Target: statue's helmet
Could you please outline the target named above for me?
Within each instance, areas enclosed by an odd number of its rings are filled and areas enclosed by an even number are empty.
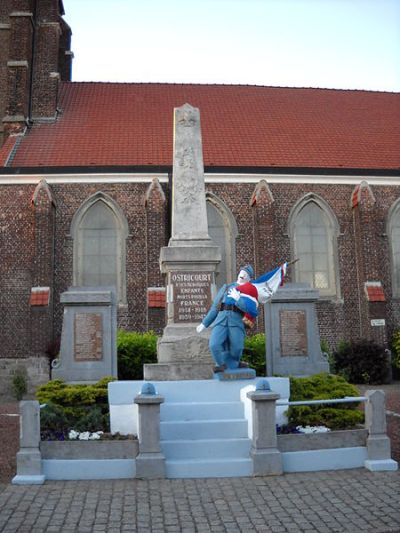
[[[252,266],[250,265],[245,265],[240,268],[240,272],[242,270],[246,272],[249,276],[250,280],[254,278],[254,271]]]

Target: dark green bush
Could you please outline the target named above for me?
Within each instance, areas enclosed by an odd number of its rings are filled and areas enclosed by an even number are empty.
[[[103,431],[109,431],[109,425],[104,418],[106,415],[102,413],[101,406],[95,406],[88,409],[85,414],[77,419],[74,425],[74,429],[81,432],[88,431],[92,432],[99,431],[101,427]]]
[[[58,432],[62,433],[66,432],[69,428],[69,423],[68,417],[65,413],[64,408],[52,402],[47,402],[40,412],[40,422],[42,431],[46,430],[50,430],[54,432]]]
[[[257,376],[266,376],[266,340],[264,334],[257,334],[252,336],[246,337],[244,347],[242,360],[248,363],[250,368],[253,368],[256,372]]]
[[[41,404],[47,404],[41,411],[41,431],[48,431],[66,433],[71,429],[75,429],[79,431],[109,431],[109,411],[107,391],[107,384],[116,378],[110,377],[105,377],[98,382],[92,385],[75,384],[77,385],[66,384],[63,380],[56,380],[50,381],[46,384],[39,387],[36,393],[36,397]]]
[[[20,368],[15,370],[12,379],[12,389],[15,397],[17,401],[22,400],[24,396],[27,392],[28,387],[27,384],[27,372],[25,368]]]
[[[388,355],[384,347],[370,340],[357,340],[359,341],[343,342],[340,343],[338,349],[334,352],[335,368],[336,373],[343,375],[349,381],[353,383],[379,384],[386,383],[390,365]]]
[[[118,330],[117,337],[118,365],[118,376],[120,380],[143,380],[143,364],[157,363],[157,336],[152,332],[143,333],[129,332],[122,330]]]
[[[393,379],[397,380],[400,379],[400,330],[396,330],[393,335],[392,339],[391,350],[391,361],[393,373]]]
[[[358,403],[345,403],[341,404],[325,404],[309,406],[291,406],[288,410],[288,418],[289,424],[295,426],[299,425],[303,426],[310,425],[323,425],[332,429],[345,429],[354,427],[358,424],[362,423],[364,419],[364,415],[362,411],[358,410]],[[304,378],[290,378],[290,401],[313,400],[343,398],[347,396],[359,396],[359,391],[355,386],[347,383],[343,377],[324,373]]]

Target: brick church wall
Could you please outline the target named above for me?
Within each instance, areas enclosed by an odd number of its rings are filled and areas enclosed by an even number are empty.
[[[153,329],[160,332],[161,324],[164,320],[164,310],[159,311],[153,321],[149,321],[147,303],[147,287],[163,284],[160,274],[156,271],[155,261],[161,242],[166,246],[165,225],[165,216],[163,221],[155,214],[149,222],[149,227],[146,232],[146,212],[145,199],[148,183],[138,184],[67,184],[53,185],[52,190],[57,203],[56,218],[55,257],[55,333],[60,334],[62,322],[62,307],[58,304],[61,293],[73,284],[72,270],[73,266],[73,241],[70,231],[73,216],[82,203],[95,193],[100,191],[110,196],[121,209],[127,220],[129,228],[129,236],[126,242],[126,264],[127,282],[126,286],[127,304],[119,306],[118,317],[118,326],[129,330],[142,331]],[[150,249],[152,269],[148,274],[147,270],[148,254],[146,249]],[[148,236],[153,236],[156,246],[148,241]]]
[[[7,103],[7,93],[6,89],[7,85],[7,62],[9,55],[10,24],[8,13],[10,0],[3,0],[0,4],[0,148],[3,143],[3,124],[1,119],[5,116]]]
[[[47,357],[43,354],[32,356],[31,335],[31,311],[29,303],[33,278],[34,251],[35,247],[34,228],[34,214],[31,205],[31,199],[35,186],[28,185],[14,186],[0,186],[0,262],[1,266],[0,285],[0,395],[11,396],[11,385],[13,374],[16,370],[26,370],[29,390],[31,394],[37,384],[45,382],[48,378],[49,374]]]
[[[8,135],[23,132],[28,121],[43,119],[54,119],[56,115],[59,79],[70,80],[72,55],[70,51],[71,37],[71,30],[61,17],[59,0],[1,0],[0,5],[0,148]]]
[[[162,304],[162,291],[164,280],[159,271],[158,260],[160,248],[168,244],[168,184],[162,184],[162,194],[149,193],[149,183],[60,183],[49,186],[55,202],[53,227],[51,220],[52,207],[40,204],[43,210],[35,211],[32,205],[32,197],[35,191],[35,185],[1,185],[0,190],[0,243],[2,256],[0,286],[0,359],[4,362],[17,360],[29,366],[32,379],[45,379],[47,370],[44,343],[51,335],[50,331],[33,343],[32,313],[40,312],[29,307],[30,289],[39,284],[51,285],[48,262],[43,258],[50,255],[51,239],[37,238],[39,223],[43,231],[54,227],[54,276],[52,291],[54,310],[54,321],[50,328],[55,339],[61,332],[63,309],[60,303],[60,294],[73,284],[73,240],[70,233],[73,216],[82,204],[95,193],[101,191],[113,199],[127,218],[130,233],[126,242],[127,304],[119,307],[118,316],[119,326],[132,331],[156,330],[159,334],[164,326],[165,310]],[[368,233],[373,234],[373,239],[364,234],[362,246],[358,244],[364,228],[354,223],[354,211],[349,202],[355,185],[313,184],[268,184],[274,202],[256,213],[251,202],[255,184],[227,184],[209,183],[207,189],[223,201],[230,210],[237,223],[238,233],[236,244],[236,269],[246,263],[254,263],[258,275],[291,258],[291,249],[288,231],[288,219],[293,206],[305,195],[311,192],[320,197],[328,204],[336,216],[339,227],[337,242],[340,271],[340,290],[338,298],[321,298],[317,306],[320,334],[334,348],[340,340],[374,336],[375,328],[360,329],[360,317],[367,326],[372,318],[385,318],[387,326],[386,338],[389,343],[392,332],[400,324],[400,300],[392,298],[389,246],[386,226],[389,209],[400,196],[400,186],[371,186],[375,198],[374,213],[368,224]],[[383,316],[374,316],[369,314],[364,288],[364,281],[381,281],[387,302],[378,309]],[[371,271],[366,275],[362,269],[357,273],[356,264],[367,265],[368,257]],[[273,225],[274,235],[264,235],[260,242],[260,231],[267,233]],[[261,320],[257,331],[263,331]],[[152,288],[156,291],[149,295],[148,288]],[[45,315],[42,310],[38,324]],[[39,255],[44,259],[38,262]]]

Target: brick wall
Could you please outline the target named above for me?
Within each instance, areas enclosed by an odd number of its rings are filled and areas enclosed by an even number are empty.
[[[167,185],[152,187],[147,183],[99,184],[57,184],[50,187],[55,206],[43,205],[40,213],[32,207],[31,201],[36,187],[30,185],[0,186],[0,239],[2,254],[2,275],[0,281],[0,308],[2,327],[0,331],[0,358],[23,358],[33,355],[43,355],[45,341],[51,337],[50,329],[37,345],[31,339],[37,328],[32,329],[33,317],[43,330],[47,321],[45,311],[29,308],[30,289],[38,283],[53,287],[51,293],[54,303],[54,337],[60,336],[63,310],[59,302],[61,293],[73,284],[73,240],[70,234],[71,224],[74,215],[83,202],[99,191],[109,195],[118,205],[128,221],[129,235],[126,243],[127,305],[119,307],[118,317],[119,327],[142,332],[149,328],[160,332],[164,324],[165,309],[161,306],[148,305],[148,288],[164,287],[164,281],[159,271],[158,260],[160,248],[168,243],[168,194]],[[251,201],[254,191],[254,184],[208,184],[207,189],[218,197],[228,206],[236,220],[239,232],[236,244],[236,268],[246,263],[254,264],[258,275],[291,257],[288,229],[288,220],[292,207],[306,194],[312,192],[324,199],[336,216],[339,227],[338,245],[340,290],[338,298],[320,300],[317,307],[321,335],[333,348],[340,339],[372,336],[380,330],[370,327],[370,318],[386,318],[386,338],[389,342],[392,331],[400,324],[400,302],[391,298],[391,283],[388,239],[385,233],[387,213],[400,194],[400,187],[372,187],[375,203],[368,225],[355,223],[355,213],[350,201],[354,186],[344,185],[269,184],[273,202],[255,205]],[[371,312],[371,306],[382,302],[367,302],[364,287],[365,280],[370,277],[378,278],[370,281],[380,281],[388,302]],[[52,280],[51,246],[51,228],[54,228],[54,276]],[[262,331],[262,321],[257,330]],[[38,238],[40,226],[42,238]],[[358,273],[355,265],[360,265]]]
[[[9,56],[10,21],[9,18],[9,6],[10,0],[3,0],[0,4],[0,148],[3,143],[3,124],[1,119],[5,116],[6,112],[7,98],[7,63]]]
[[[71,30],[59,14],[59,0],[1,0],[0,5],[0,148],[8,134],[21,131],[25,128],[27,119],[55,118],[56,113],[59,79],[70,80],[72,55],[70,53]]]
[[[31,202],[34,186],[0,186],[0,240],[1,262],[0,291],[0,358],[14,357],[22,358],[30,356],[30,309],[29,302],[32,283],[32,269],[34,254],[34,218]]]

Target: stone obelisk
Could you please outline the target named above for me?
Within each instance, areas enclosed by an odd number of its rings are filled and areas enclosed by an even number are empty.
[[[215,245],[208,233],[200,118],[199,110],[186,104],[174,110],[174,146],[172,192],[172,231],[168,246],[161,249],[160,256],[160,266],[162,273],[166,274],[167,292],[167,325],[158,344],[158,364],[144,366],[144,378],[150,380],[206,379],[212,377],[212,362],[208,347],[208,333],[197,334],[195,329],[209,308],[216,293],[215,274],[221,259],[219,247]]]

